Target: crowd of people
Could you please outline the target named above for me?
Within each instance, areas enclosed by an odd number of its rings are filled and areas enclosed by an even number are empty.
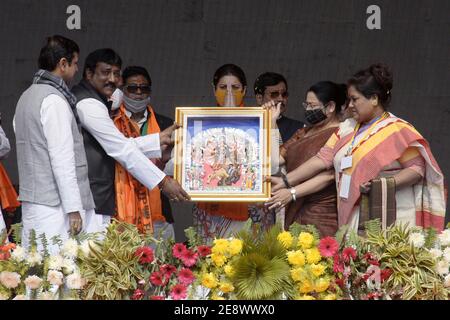
[[[144,66],[128,66],[122,70],[122,59],[113,49],[98,49],[88,54],[84,62],[81,82],[68,89],[78,70],[80,49],[75,41],[56,35],[48,38],[39,55],[37,71],[30,86],[21,96],[15,109],[14,122],[19,179],[18,199],[22,207],[22,243],[27,248],[31,230],[48,238],[58,236],[63,240],[82,231],[89,233],[103,233],[113,218],[137,225],[139,232],[166,238],[175,237],[170,201],[189,201],[190,197],[171,176],[170,164],[174,131],[180,127],[169,118],[157,113],[151,103],[152,79]],[[266,177],[272,184],[272,196],[266,203],[214,202],[196,203],[193,208],[194,227],[206,243],[239,231],[249,218],[255,226],[265,229],[280,220],[286,229],[295,222],[315,225],[322,236],[334,235],[339,227],[346,224],[356,231],[379,210],[383,228],[396,221],[408,222],[410,226],[433,227],[441,231],[444,226],[446,203],[443,175],[426,141],[412,125],[389,112],[393,86],[393,76],[387,65],[375,64],[356,73],[344,85],[327,80],[317,82],[305,91],[303,107],[307,124],[285,116],[288,104],[288,83],[280,73],[266,72],[257,77],[253,87],[256,105],[272,110],[272,177]],[[218,107],[242,107],[248,86],[244,70],[233,64],[226,64],[217,69],[211,81]],[[1,202],[4,209],[18,207],[17,196],[4,170],[0,166]],[[10,150],[8,140],[1,129],[0,157]],[[368,194],[370,198],[369,209],[364,199]],[[0,229],[7,228],[0,216]]]

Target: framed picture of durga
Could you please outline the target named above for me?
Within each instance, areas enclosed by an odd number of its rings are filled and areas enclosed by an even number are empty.
[[[194,201],[209,201],[260,202],[267,200],[270,196],[270,183],[264,181],[265,176],[270,174],[270,112],[261,108],[253,107],[226,108],[221,107],[177,107],[176,112],[176,122],[183,126],[176,131],[175,145],[174,176]]]

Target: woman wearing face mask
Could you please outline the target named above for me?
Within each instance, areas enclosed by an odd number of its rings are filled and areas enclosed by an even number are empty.
[[[242,228],[247,220],[251,218],[254,223],[264,228],[266,228],[274,223],[273,216],[264,214],[262,209],[246,203],[234,203],[222,202],[220,203],[206,202],[194,204],[193,213],[194,226],[197,232],[205,242],[210,243],[216,238],[228,237]],[[247,87],[247,83],[245,75],[241,68],[233,64],[227,64],[220,67],[215,73],[213,79],[213,88],[216,99],[217,105],[221,107],[242,107]]]
[[[305,117],[309,126],[300,129],[285,143],[280,147],[280,163],[285,164],[287,172],[290,172],[315,155],[337,129],[340,123],[339,116],[341,107],[345,102],[345,88],[330,81],[321,81],[310,87],[306,93],[306,98],[302,105],[305,111]],[[330,170],[315,178],[311,183],[315,183],[319,186],[325,186],[324,190],[297,198],[295,188],[291,187],[282,189],[275,192],[267,204],[271,208],[277,209],[279,201],[283,205],[290,204],[286,209],[285,220],[285,228],[288,229],[291,224],[295,222],[302,224],[312,224],[316,226],[322,236],[333,236],[338,229],[337,216],[337,201],[336,188],[333,183],[334,177],[334,170]]]
[[[446,201],[443,175],[431,152],[428,142],[421,136],[411,124],[386,111],[391,99],[393,78],[389,69],[384,64],[375,64],[358,72],[347,81],[348,89],[349,107],[353,117],[342,124],[338,132],[334,133],[319,153],[287,175],[287,182],[295,186],[300,193],[310,192],[309,179],[321,172],[334,167],[336,184],[338,192],[338,221],[340,226],[348,224],[353,231],[363,227],[363,222],[369,218],[362,193],[370,193],[372,203],[369,214],[378,213],[383,228],[394,222],[407,223],[411,226],[433,227],[438,230],[442,230],[444,226]],[[274,181],[274,191],[283,187],[282,181]]]

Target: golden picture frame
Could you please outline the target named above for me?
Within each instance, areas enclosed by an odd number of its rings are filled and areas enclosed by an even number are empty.
[[[270,175],[271,168],[270,145],[271,118],[270,111],[259,107],[238,107],[234,108],[222,107],[176,107],[176,122],[182,126],[176,131],[174,153],[174,177],[191,197],[194,202],[263,202],[270,198],[271,189],[270,183],[265,181],[265,177]]]

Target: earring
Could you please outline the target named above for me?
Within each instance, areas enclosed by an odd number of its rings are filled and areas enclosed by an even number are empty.
[[[376,100],[372,101],[372,105],[375,106],[379,105],[378,104],[378,102],[379,101]]]

